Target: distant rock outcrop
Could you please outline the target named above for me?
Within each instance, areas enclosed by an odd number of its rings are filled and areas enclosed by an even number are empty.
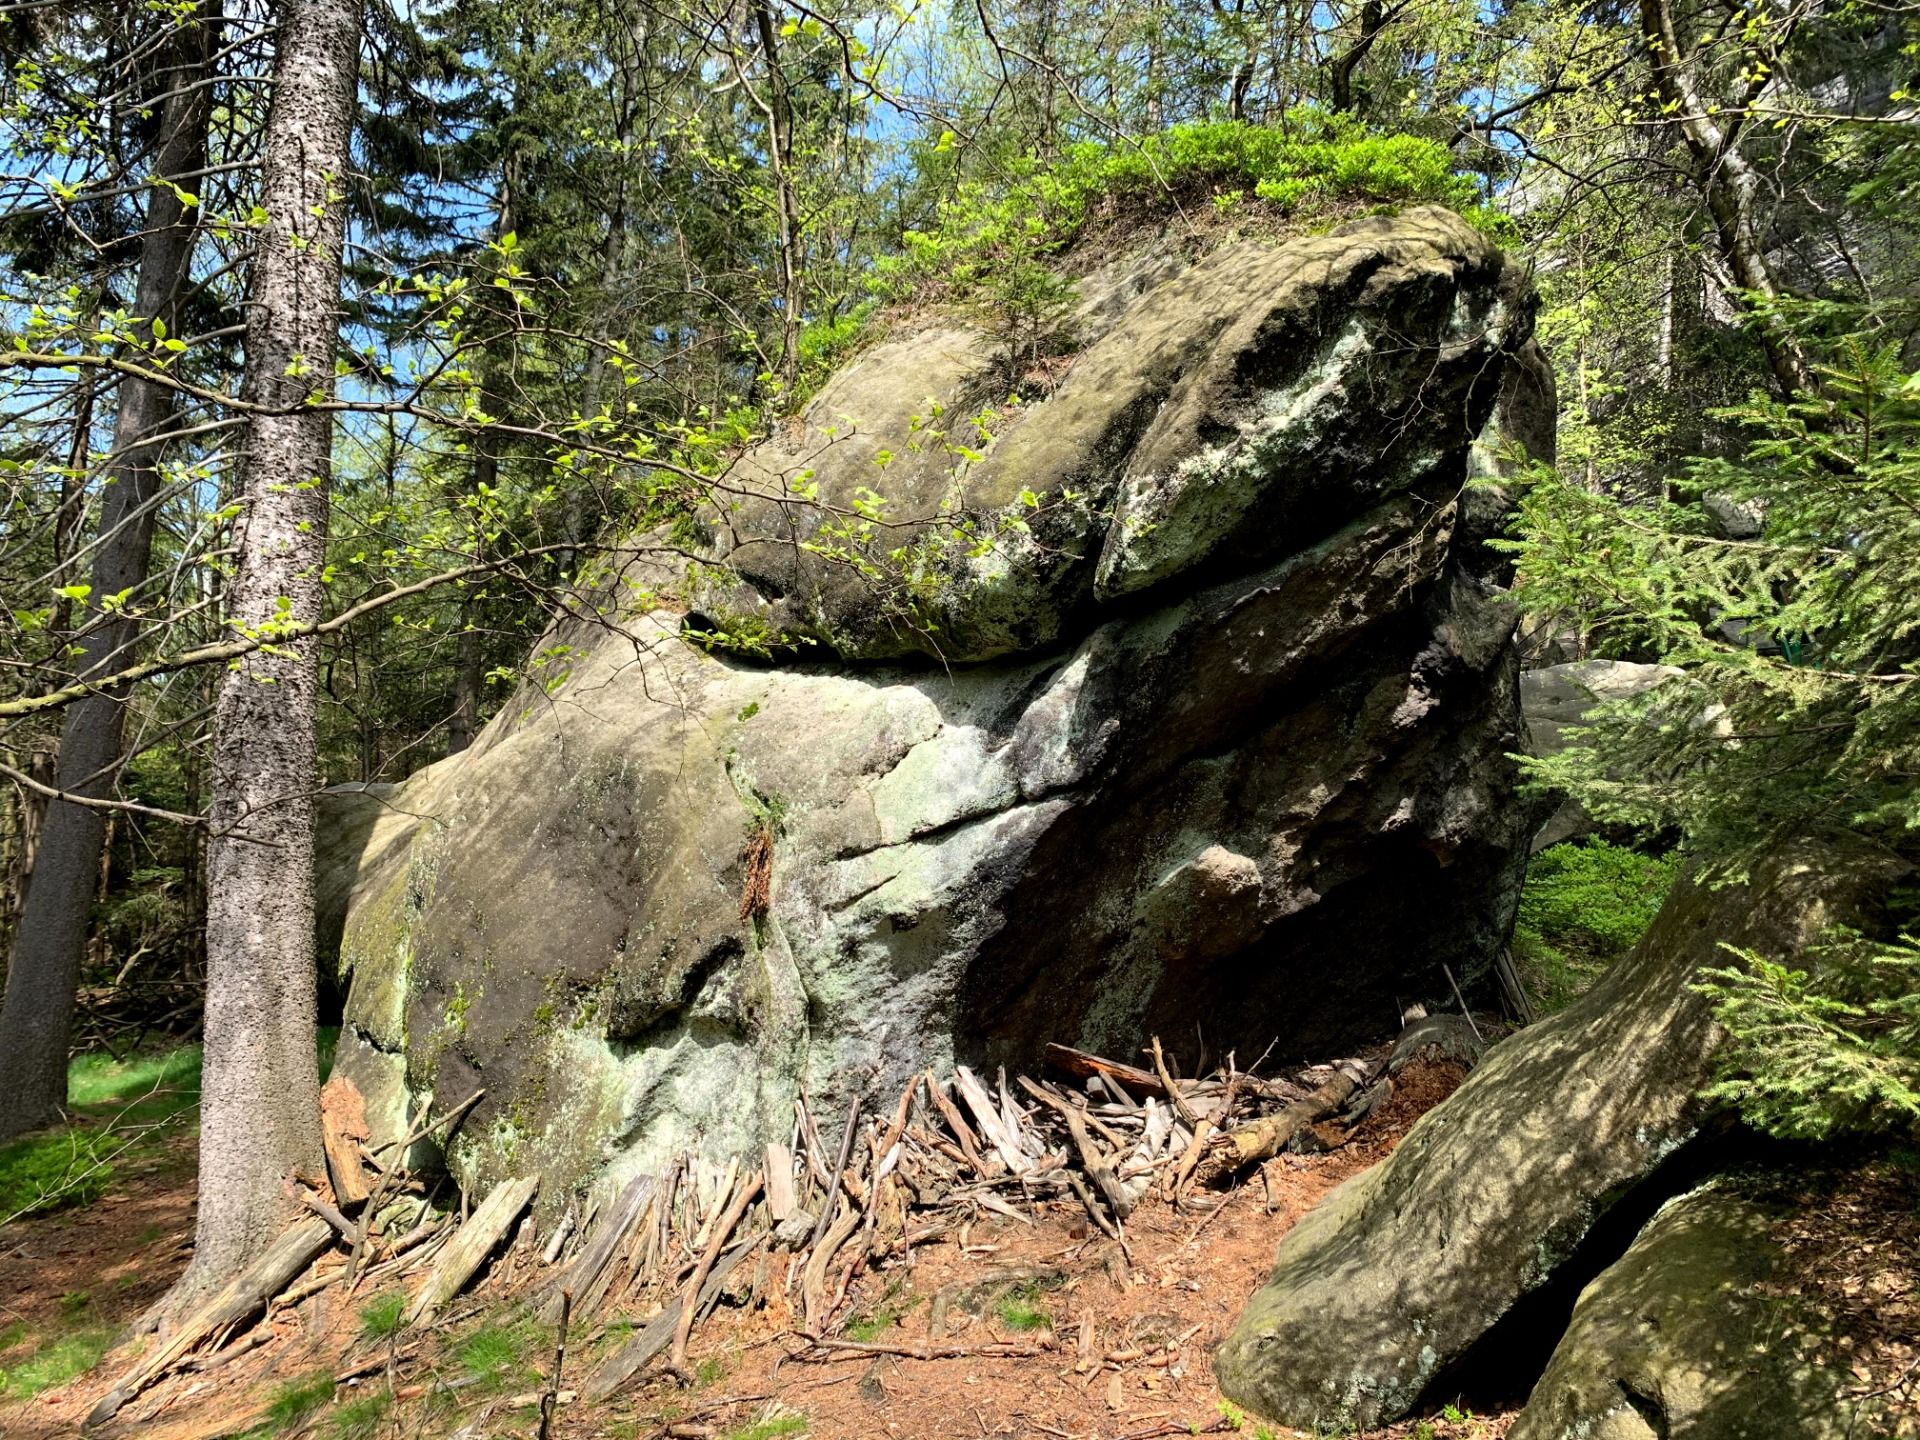
[[[1461,513],[1470,452],[1522,354],[1536,390],[1545,371],[1529,348],[1533,300],[1520,266],[1451,212],[1423,209],[1277,245],[1242,241],[1191,265],[1163,256],[1114,264],[1084,281],[1077,356],[1044,397],[1008,406],[987,341],[947,321],[882,340],[825,387],[794,430],[734,467],[691,583],[684,564],[644,555],[544,644],[546,671],[465,751],[382,797],[355,872],[340,954],[353,979],[339,1061],[389,1128],[421,1101],[487,1091],[453,1159],[471,1180],[540,1168],[548,1204],[570,1179],[641,1171],[688,1145],[718,1154],[786,1139],[801,1092],[826,1116],[874,1077],[894,1089],[919,1066],[1032,1061],[1050,1039],[1128,1055],[1154,1031],[1253,1057],[1277,1037],[1288,1054],[1392,1030],[1405,1003],[1474,984],[1506,941],[1527,839],[1508,754],[1520,747],[1512,626]],[[718,657],[686,642],[682,627],[757,639],[760,661]]]

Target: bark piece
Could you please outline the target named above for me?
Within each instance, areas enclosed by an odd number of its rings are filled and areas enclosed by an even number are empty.
[[[797,1203],[793,1180],[793,1155],[786,1145],[770,1144],[766,1148],[764,1172],[767,1202],[770,1217],[776,1225],[785,1220],[794,1212]]]
[[[539,1175],[501,1182],[488,1194],[440,1254],[406,1316],[406,1324],[413,1325],[430,1316],[461,1291],[504,1238],[539,1186]]]
[[[181,1320],[170,1339],[147,1356],[118,1381],[87,1417],[85,1429],[103,1423],[210,1335],[247,1319],[276,1295],[328,1247],[336,1232],[328,1221],[312,1216],[287,1229],[263,1255]]]
[[[337,1203],[343,1211],[352,1211],[367,1201],[371,1193],[360,1156],[360,1143],[370,1138],[370,1130],[366,1119],[364,1099],[354,1082],[344,1075],[333,1075],[320,1091],[322,1139],[328,1173]]]

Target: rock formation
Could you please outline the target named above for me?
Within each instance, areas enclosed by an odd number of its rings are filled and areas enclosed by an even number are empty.
[[[690,1145],[717,1154],[787,1137],[798,1095],[830,1118],[852,1091],[958,1061],[1030,1063],[1049,1039],[1129,1055],[1153,1032],[1251,1059],[1277,1039],[1290,1055],[1392,1031],[1405,1003],[1477,983],[1508,934],[1526,838],[1507,755],[1520,746],[1511,626],[1461,496],[1471,449],[1530,342],[1532,297],[1519,268],[1457,216],[1427,208],[1279,244],[1243,240],[1195,262],[1151,251],[1086,276],[1073,361],[1015,406],[987,340],[946,320],[883,339],[824,389],[793,429],[736,464],[699,535],[644,538],[592,607],[545,637],[534,679],[469,750],[354,806],[364,832],[339,954],[352,979],[339,1060],[386,1129],[431,1094],[448,1103],[487,1089],[452,1158],[466,1180],[540,1168],[546,1204],[579,1178],[619,1179]],[[685,631],[729,635],[758,654],[707,653]]]
[[[1856,1431],[1854,1410],[1864,1408],[1848,1370],[1812,1353],[1820,1322],[1795,1297],[1772,1229],[1787,1207],[1754,1194],[1755,1182],[1720,1181],[1678,1197],[1658,1212],[1623,1256],[1581,1293],[1568,1328],[1507,1440],[1658,1440],[1662,1437],[1799,1437],[1803,1440],[1840,1440]],[[1857,1433],[1878,1433],[1870,1423]]]
[[[1387,1160],[1341,1186],[1282,1240],[1271,1279],[1254,1297],[1215,1360],[1225,1392],[1258,1413],[1298,1426],[1374,1427],[1400,1418],[1456,1380],[1481,1347],[1524,1349],[1558,1335],[1572,1293],[1619,1255],[1660,1202],[1693,1185],[1716,1159],[1702,1136],[1711,1117],[1700,1100],[1720,1037],[1708,1000],[1690,988],[1701,967],[1726,963],[1723,941],[1775,957],[1798,957],[1837,924],[1870,928],[1891,887],[1912,873],[1886,852],[1804,844],[1789,846],[1754,864],[1746,882],[1717,890],[1683,878],[1640,945],[1574,1006],[1495,1045],[1460,1089],[1419,1121]],[[1562,1433],[1543,1422],[1514,1430],[1532,1436]]]

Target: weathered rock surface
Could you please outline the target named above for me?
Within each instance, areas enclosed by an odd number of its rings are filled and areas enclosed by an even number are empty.
[[[1528,753],[1541,758],[1557,755],[1567,748],[1566,731],[1591,722],[1590,717],[1597,706],[1638,696],[1685,674],[1679,667],[1604,659],[1587,659],[1523,670],[1521,676],[1521,699]],[[1536,853],[1548,846],[1589,834],[1593,824],[1583,807],[1571,799],[1561,799],[1536,831],[1530,848]]]
[[[1251,1410],[1296,1426],[1372,1427],[1407,1415],[1431,1385],[1524,1300],[1560,1277],[1600,1226],[1644,1201],[1663,1164],[1698,1134],[1706,1117],[1698,1099],[1720,1037],[1706,1000],[1688,988],[1700,967],[1725,963],[1722,941],[1776,957],[1795,955],[1837,923],[1867,924],[1904,866],[1887,856],[1806,844],[1789,848],[1754,866],[1749,882],[1715,891],[1683,879],[1638,947],[1576,1005],[1495,1045],[1460,1089],[1419,1121],[1386,1162],[1344,1184],[1282,1241],[1270,1281],[1256,1294],[1215,1359],[1223,1389]]]
[[[1818,1363],[1814,1341],[1821,1322],[1795,1305],[1790,1286],[1767,1286],[1783,1269],[1784,1256],[1772,1232],[1784,1208],[1726,1180],[1673,1199],[1652,1219],[1626,1252],[1581,1293],[1566,1331],[1507,1440],[1840,1440],[1853,1432],[1851,1408],[1843,1394],[1851,1378],[1842,1366]]]
[[[1128,1055],[1155,1030],[1255,1055],[1278,1035],[1291,1051],[1387,1030],[1406,1001],[1447,994],[1443,964],[1471,985],[1506,938],[1526,836],[1511,798],[1518,720],[1510,618],[1456,542],[1457,498],[1510,359],[1529,343],[1531,299],[1515,266],[1455,216],[1422,210],[1279,246],[1237,244],[1167,279],[1167,263],[1118,264],[1089,285],[1080,356],[1049,398],[994,413],[991,444],[958,418],[979,412],[985,342],[965,330],[932,328],[884,342],[826,387],[797,435],[754,453],[729,478],[740,503],[713,521],[712,549],[737,578],[703,577],[688,624],[769,637],[771,664],[720,659],[686,643],[669,607],[583,616],[548,637],[549,669],[468,750],[413,777],[371,817],[340,952],[353,977],[339,1064],[360,1083],[376,1126],[432,1095],[450,1103],[487,1088],[453,1159],[471,1179],[540,1168],[549,1204],[571,1178],[645,1170],[689,1144],[717,1154],[785,1138],[801,1091],[828,1117],[872,1077],[894,1088],[919,1066],[1031,1061],[1050,1039]],[[774,835],[771,904],[742,906],[748,837]],[[884,488],[893,527],[870,544],[842,528],[863,487]],[[681,593],[684,572],[643,559],[610,592]],[[865,564],[877,549],[902,551],[903,567]]]

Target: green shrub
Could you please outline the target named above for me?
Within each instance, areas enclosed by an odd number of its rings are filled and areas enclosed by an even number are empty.
[[[965,183],[942,207],[936,227],[906,233],[906,255],[881,263],[879,290],[896,298],[919,291],[962,301],[1001,275],[1009,263],[1027,265],[1067,249],[1103,209],[1143,220],[1171,214],[1183,206],[1232,196],[1231,213],[1257,208],[1281,217],[1316,206],[1436,201],[1466,208],[1473,200],[1472,182],[1453,172],[1452,156],[1443,145],[1416,136],[1374,134],[1349,117],[1297,111],[1285,129],[1226,121],[1183,125],[1124,147],[1086,141],[1047,161],[1033,156],[1015,166],[1010,180]]]
[[[1515,955],[1534,1000],[1549,1012],[1564,1008],[1638,941],[1651,923],[1673,882],[1678,860],[1671,856],[1655,856],[1594,838],[1584,844],[1554,845],[1531,859],[1521,898],[1515,933]]]

